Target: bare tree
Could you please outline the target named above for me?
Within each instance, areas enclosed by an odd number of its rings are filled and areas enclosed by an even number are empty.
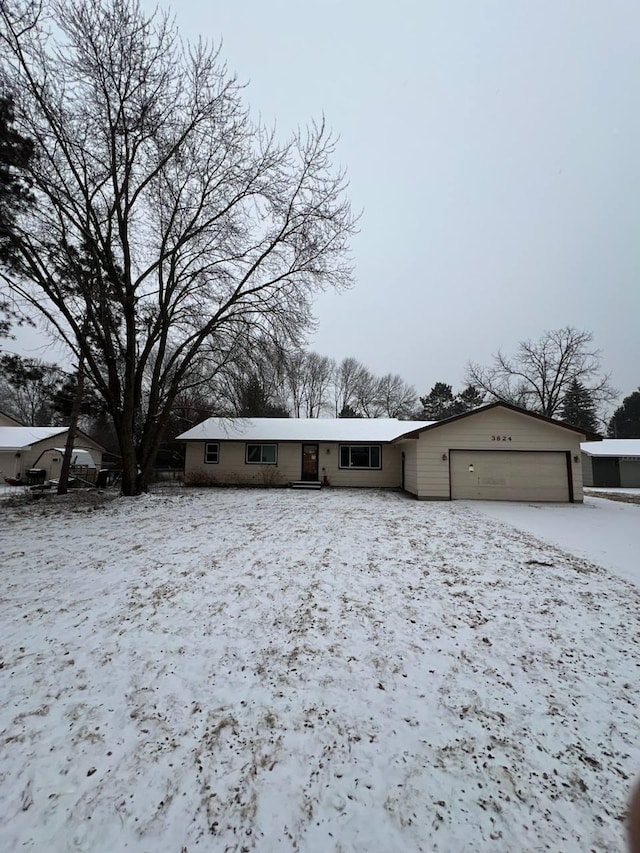
[[[288,353],[284,361],[284,380],[293,415],[294,417],[298,418],[302,417],[305,407],[306,381],[305,375],[307,355],[303,349],[298,350]]]
[[[317,418],[325,411],[328,405],[328,394],[335,368],[335,362],[330,358],[314,352],[306,353],[305,366],[306,383],[305,392],[306,417]]]
[[[367,417],[373,418],[378,417],[382,414],[384,408],[381,393],[380,379],[377,377],[366,368],[362,367],[357,376],[354,387],[354,408],[360,413]]]
[[[6,268],[11,268],[14,261],[13,247],[9,236],[14,226],[17,214],[32,201],[24,171],[33,153],[33,142],[17,133],[14,123],[13,99],[0,89],[0,264]],[[0,338],[9,336],[12,320],[23,320],[12,299],[6,295],[0,294]]]
[[[328,400],[328,393],[335,369],[335,362],[330,358],[314,352],[299,350],[286,354],[284,361],[284,374],[286,387],[294,417],[318,418],[329,407]]]
[[[24,358],[15,354],[5,354],[0,357],[0,408],[17,418],[22,423],[35,426],[49,425],[60,420],[54,406],[56,397],[60,390],[65,378],[63,371],[56,364],[49,364],[37,359]]]
[[[418,398],[415,388],[407,383],[397,374],[386,374],[380,378],[378,386],[379,400],[382,414],[388,417],[409,419],[416,410]]]
[[[591,332],[566,327],[558,330],[546,331],[538,341],[524,341],[520,343],[514,356],[509,357],[499,350],[493,357],[493,364],[487,367],[471,362],[467,366],[466,381],[495,398],[507,401],[551,417],[558,415],[564,398],[574,381],[578,381],[590,394],[597,405],[603,405],[615,398],[618,394],[610,385],[610,375],[601,373],[601,352],[593,346],[593,336]]]
[[[44,0],[42,5],[23,0],[9,0],[0,5],[0,74],[13,82],[16,132],[34,141],[34,154],[24,166],[35,203],[17,215],[10,239],[19,274],[1,274],[7,288],[41,314],[76,356],[83,354],[87,377],[105,399],[117,433],[123,468],[123,493],[135,495],[146,488],[160,440],[176,396],[193,382],[193,368],[208,346],[216,372],[226,363],[228,350],[249,330],[296,340],[310,320],[311,298],[317,287],[349,285],[351,272],[346,255],[354,227],[343,174],[333,171],[334,142],[323,122],[283,142],[251,120],[241,100],[241,88],[206,43],[184,46],[167,15],[145,13],[136,0]]]
[[[222,416],[281,416],[289,414],[285,386],[288,353],[281,342],[262,335],[246,336],[229,352],[229,357],[224,364],[211,370],[211,363],[206,359],[204,363],[210,372],[210,376],[197,379],[196,387],[205,384],[211,396],[215,401],[215,413]]]
[[[417,403],[417,395],[415,389],[396,374],[387,374],[381,377],[376,376],[360,362],[353,357],[346,358],[335,367],[333,379],[335,415],[347,412],[366,417],[391,417],[408,418],[414,413]]]
[[[352,357],[344,358],[335,368],[333,380],[335,415],[337,417],[346,409],[355,410],[355,402],[356,390],[359,375],[365,368],[358,360]]]

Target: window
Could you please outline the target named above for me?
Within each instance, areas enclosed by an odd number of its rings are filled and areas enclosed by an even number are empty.
[[[379,445],[352,445],[354,446],[340,445],[340,468],[381,469],[381,449]]]
[[[277,444],[246,444],[246,464],[277,464]]]
[[[212,464],[217,464],[219,461],[219,443],[205,443],[205,454],[204,459],[205,463]]]

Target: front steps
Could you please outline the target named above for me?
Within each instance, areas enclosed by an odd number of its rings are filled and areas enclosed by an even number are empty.
[[[321,489],[322,484],[320,480],[316,481],[302,481],[292,481],[291,487],[295,489]]]

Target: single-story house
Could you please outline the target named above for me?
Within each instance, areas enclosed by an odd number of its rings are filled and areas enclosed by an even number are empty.
[[[56,479],[60,476],[68,428],[61,427],[0,426],[0,479],[5,478],[29,482],[29,470],[39,469],[44,472],[44,480]],[[77,432],[72,459],[72,472],[93,482],[102,462],[103,447],[84,433]]]
[[[401,488],[420,499],[468,499],[578,502],[583,500],[580,442],[596,435],[585,435],[584,430],[499,401],[439,422],[386,419],[344,419],[210,418],[177,437],[186,444],[185,477],[186,484],[253,485],[316,485]]]
[[[581,444],[583,477],[584,485],[596,487],[640,487],[640,438],[634,439],[609,439],[593,442],[589,441]]]

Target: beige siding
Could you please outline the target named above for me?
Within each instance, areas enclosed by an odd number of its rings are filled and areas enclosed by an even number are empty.
[[[205,442],[187,442],[185,460],[185,481],[193,484],[250,485],[285,485],[293,479],[300,479],[300,444],[278,444],[277,465],[245,464],[245,442],[223,441],[219,443],[219,463],[205,463]]]
[[[26,479],[26,471],[31,468],[45,468],[47,479],[59,477],[61,464],[53,460],[61,460],[61,453],[50,452],[56,448],[64,447],[66,435],[62,434],[39,442],[31,446],[31,449],[22,452],[18,462],[17,470],[21,473],[23,479]],[[85,449],[89,450],[98,470],[102,463],[102,451],[96,448],[93,442],[89,443],[85,438],[80,437],[75,445],[77,449]]]
[[[449,484],[449,452],[456,449],[501,451],[532,450],[571,451],[574,500],[582,501],[582,469],[580,461],[580,441],[585,439],[579,434],[507,409],[494,408],[440,427],[423,431],[417,442],[417,495],[421,498],[448,499],[450,495]]]
[[[413,495],[417,495],[417,454],[418,442],[415,440],[407,440],[398,443],[398,445],[405,454],[405,490]]]
[[[634,487],[640,487],[640,460],[628,459],[620,459],[620,486],[629,488]]]
[[[10,416],[0,412],[0,426],[19,426],[21,425],[19,421]]]
[[[453,499],[550,501],[565,502],[569,500],[566,453],[562,451],[522,451],[452,450],[450,455],[451,495]]]
[[[301,479],[302,455],[302,442],[278,442],[278,465],[251,465],[245,463],[245,441],[220,441],[219,446],[219,462],[215,464],[204,463],[205,442],[188,442],[186,446],[185,465],[185,481],[192,484],[249,485],[284,485]],[[319,442],[319,480],[326,475],[331,486],[368,487],[399,487],[401,482],[401,452],[400,447],[386,444],[381,444],[382,466],[381,470],[365,470],[339,469],[339,444]]]
[[[0,484],[3,477],[16,477],[21,470],[20,463],[21,459],[17,458],[15,452],[11,451],[11,452],[4,451],[0,453]]]
[[[320,466],[325,469],[331,485],[353,487],[399,488],[401,484],[401,449],[398,445],[380,444],[382,469],[378,470],[339,469],[339,444],[320,444]]]
[[[583,485],[586,487],[593,487],[593,476],[592,457],[582,452],[582,467]]]
[[[41,455],[35,467],[45,469],[47,479],[59,479],[62,471],[63,458],[64,454],[55,449],[49,449],[43,453],[40,450]],[[93,460],[96,466],[95,468],[91,468],[81,465],[72,465],[71,470],[71,476],[76,476],[93,483],[96,481],[97,473],[101,465],[101,453],[93,449],[85,448],[90,451]],[[77,444],[74,449],[81,449]],[[58,448],[62,445],[58,442]]]

